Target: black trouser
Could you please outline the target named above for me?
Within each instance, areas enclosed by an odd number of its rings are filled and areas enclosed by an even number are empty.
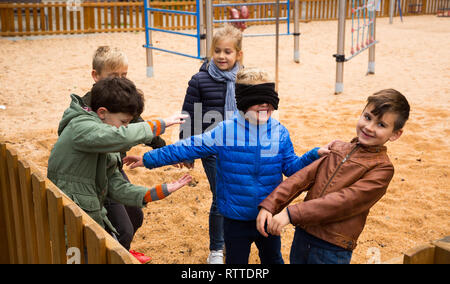
[[[142,226],[143,222],[143,212],[141,208],[132,206],[126,206],[122,204],[107,198],[104,205],[107,211],[107,216],[110,221],[119,234],[120,235],[116,236],[120,244],[128,250],[130,249],[131,243],[137,230]],[[122,174],[127,181],[129,181],[125,173],[121,170]]]
[[[269,237],[262,236],[256,229],[256,220],[250,221],[243,221],[235,220],[224,217],[224,234],[226,254],[226,264],[248,264],[249,257],[252,243],[255,243],[259,251],[259,256],[262,264],[282,264],[284,263],[281,252],[281,240],[280,236],[269,235]]]

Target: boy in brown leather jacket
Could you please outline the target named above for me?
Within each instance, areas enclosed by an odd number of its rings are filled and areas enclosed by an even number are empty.
[[[394,168],[387,155],[384,143],[397,140],[403,132],[403,127],[409,116],[410,107],[405,97],[395,89],[385,89],[370,96],[356,126],[357,137],[349,143],[337,141],[330,145],[330,153],[294,174],[279,185],[259,206],[260,210],[257,220],[257,229],[263,235],[280,235],[281,229],[289,223],[295,225],[296,229],[290,253],[290,263],[349,263],[358,238],[364,227],[369,210],[385,193],[394,173]],[[308,191],[305,201],[287,206],[304,191]]]

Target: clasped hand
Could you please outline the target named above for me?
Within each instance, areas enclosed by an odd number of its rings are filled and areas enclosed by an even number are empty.
[[[275,235],[279,236],[283,227],[284,227],[290,223],[289,217],[286,209],[277,214],[273,216],[271,212],[263,208],[261,208],[256,221],[257,229],[264,237],[268,237],[268,234]]]

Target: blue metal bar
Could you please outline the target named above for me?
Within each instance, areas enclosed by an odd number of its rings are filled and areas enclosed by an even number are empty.
[[[145,20],[145,27],[146,43],[144,46],[145,48],[152,49],[173,54],[192,58],[197,59],[203,59],[200,54],[200,9],[198,8],[200,4],[200,0],[196,0],[196,5],[197,7],[196,12],[187,12],[174,10],[151,8],[149,6],[148,0],[144,0]],[[173,31],[150,27],[150,19],[149,15],[152,11],[187,15],[191,15],[196,17],[197,25],[197,34],[192,34],[186,33]],[[197,39],[197,56],[187,54],[183,53],[155,47],[150,44],[150,31],[157,31],[162,32],[179,35],[194,37]]]
[[[204,59],[200,57],[178,52],[165,49],[159,48],[153,46],[145,45],[143,46],[146,48],[147,48],[160,51],[169,53],[182,56],[188,57],[196,59]]]
[[[156,28],[148,27],[147,25],[146,29],[154,31],[156,31],[168,33],[180,35],[194,37],[198,37],[197,34],[192,34],[179,32],[167,30]]]
[[[195,16],[198,14],[195,12],[190,12],[174,10],[165,9],[153,8],[144,8],[148,11],[160,12],[167,13],[179,14],[186,15],[191,15]]]
[[[200,47],[201,43],[200,34],[200,5],[203,5],[203,3],[199,1],[201,0],[196,0],[196,12],[197,22],[196,20],[197,26],[197,57],[200,58],[201,49]]]
[[[290,34],[290,1],[287,1],[287,11],[286,9],[287,17],[287,34]]]
[[[148,13],[148,12],[145,12],[145,25],[146,25],[145,31],[146,45],[148,45],[150,41],[150,36],[148,26],[147,26],[149,22]],[[144,0],[144,10],[146,11],[146,10],[148,7],[148,1],[151,1],[149,0]]]
[[[220,23],[237,22],[252,22],[269,21],[276,21],[276,18],[258,18],[254,19],[235,19],[219,20],[215,20],[212,22],[216,23]],[[289,18],[285,17],[280,17],[279,20],[286,20]]]

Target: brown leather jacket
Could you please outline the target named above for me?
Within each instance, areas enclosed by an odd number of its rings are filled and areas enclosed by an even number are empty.
[[[348,250],[353,250],[356,246],[358,238],[363,229],[370,209],[385,193],[394,173],[394,168],[387,155],[385,146],[369,147],[362,146],[355,137],[350,143],[337,141],[331,145],[331,153],[325,156],[299,171],[281,183],[259,206],[264,208],[273,214],[277,214],[304,191],[308,191],[305,201],[288,206],[291,223],[301,227],[314,236]]]

